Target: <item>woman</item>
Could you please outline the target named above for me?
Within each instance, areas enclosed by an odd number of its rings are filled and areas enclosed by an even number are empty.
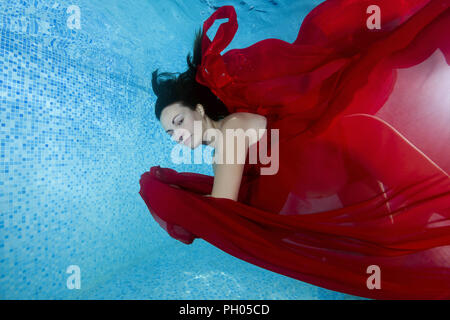
[[[267,119],[262,115],[245,112],[236,112],[231,114],[223,103],[206,87],[195,81],[196,69],[200,64],[201,58],[201,45],[202,33],[198,31],[194,43],[194,51],[193,60],[188,54],[187,61],[189,67],[187,71],[177,77],[172,74],[166,73],[158,75],[158,71],[154,71],[152,82],[154,91],[158,96],[155,106],[155,114],[166,132],[171,135],[174,140],[195,149],[201,144],[213,146],[215,154],[213,163],[215,178],[211,196],[237,200],[239,189],[244,167],[244,158],[239,161],[225,161],[228,154],[232,147],[234,154],[242,156],[246,154],[248,147],[256,142],[245,138],[244,131],[266,129]],[[240,150],[236,144],[232,144],[230,139],[226,139],[226,130],[242,129],[243,132],[235,131],[245,143],[245,150]],[[208,137],[207,132],[212,129],[217,130],[223,138],[219,140],[212,135]],[[197,135],[194,129],[195,120],[201,127]],[[216,145],[220,142],[221,146]]]
[[[245,164],[217,164],[214,177],[155,166],[142,175],[140,193],[154,218],[174,238],[190,245],[195,238],[201,238],[234,256],[272,271],[330,289],[371,298],[450,298],[450,128],[450,40],[446,32],[450,27],[450,0],[375,1],[381,16],[380,29],[368,28],[374,1],[328,0],[317,7],[305,18],[297,38],[292,44],[276,39],[267,39],[247,48],[231,50],[221,55],[237,31],[236,14],[232,6],[221,7],[203,24],[203,32],[195,42],[193,60],[188,56],[189,71],[167,82],[154,72],[153,87],[158,98],[155,109],[164,129],[176,139],[195,148],[201,143],[211,144],[222,157],[229,149],[207,137],[206,130],[266,129],[265,134],[247,142],[240,156],[246,159]],[[250,163],[249,152],[261,147],[276,151],[278,171],[262,175],[267,162]],[[205,35],[215,19],[230,19],[221,25],[212,41]],[[194,135],[192,125],[196,119],[204,126],[200,134]],[[279,139],[269,139],[269,133],[278,129]]]

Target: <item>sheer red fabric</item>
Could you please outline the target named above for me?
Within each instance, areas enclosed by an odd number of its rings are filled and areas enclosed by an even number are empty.
[[[203,24],[205,35],[202,40],[202,65],[198,68],[197,81],[209,87],[227,106],[231,112],[250,112],[266,115],[269,129],[279,129],[279,142],[270,141],[270,130],[254,148],[259,148],[263,140],[279,149],[278,172],[271,175],[261,174],[261,169],[271,164],[246,163],[238,201],[202,196],[212,191],[213,177],[154,166],[140,178],[140,193],[156,221],[174,238],[190,245],[195,238],[201,238],[233,256],[266,269],[325,288],[369,298],[394,299],[450,299],[450,36],[450,0],[329,0],[316,7],[305,19],[294,43],[273,39],[263,40],[247,48],[230,50],[221,54],[237,32],[237,18],[233,6],[222,6]],[[367,8],[377,4],[381,13],[381,29],[369,29],[366,24]],[[221,24],[213,40],[208,39],[206,32],[216,19],[228,18],[228,22]],[[377,275],[381,288],[373,288]],[[373,273],[371,265],[378,267],[379,273]]]

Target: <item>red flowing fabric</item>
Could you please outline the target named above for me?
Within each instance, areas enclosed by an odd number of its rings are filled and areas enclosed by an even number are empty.
[[[390,299],[450,299],[450,59],[450,0],[329,0],[316,7],[305,19],[294,43],[267,38],[245,49],[234,49],[221,54],[237,32],[237,18],[233,6],[220,7],[203,25],[202,63],[197,72],[197,81],[207,86],[224,102],[231,112],[251,112],[265,115],[268,120],[268,130],[261,141],[250,148],[258,148],[263,140],[279,150],[278,171],[270,176],[260,172],[271,164],[246,163],[238,200],[202,196],[211,193],[214,177],[154,166],[140,177],[140,193],[156,221],[174,238],[190,245],[195,238],[201,238],[233,256],[266,269],[328,289],[369,298]],[[381,29],[369,30],[367,7],[377,4],[381,14]],[[206,32],[216,19],[228,18],[228,22],[221,24],[213,40],[208,39]],[[378,267],[380,288],[373,288],[372,265]],[[270,129],[279,129],[279,141],[271,140]]]

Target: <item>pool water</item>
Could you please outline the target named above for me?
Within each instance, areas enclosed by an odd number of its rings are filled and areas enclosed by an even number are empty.
[[[153,165],[213,175],[209,165],[177,165],[170,162],[170,151],[174,144],[164,132],[154,116],[153,105],[155,98],[151,89],[151,72],[158,67],[162,71],[183,71],[186,67],[186,55],[191,49],[195,30],[221,5],[233,4],[238,14],[239,30],[228,49],[245,47],[265,38],[276,38],[291,42],[295,40],[303,17],[321,1],[262,0],[242,1],[186,0],[80,0],[76,1],[44,0],[2,0],[0,7],[0,299],[351,299],[355,297],[326,290],[271,272],[238,259],[197,238],[192,245],[186,245],[171,238],[152,218],[139,193],[139,177]]]

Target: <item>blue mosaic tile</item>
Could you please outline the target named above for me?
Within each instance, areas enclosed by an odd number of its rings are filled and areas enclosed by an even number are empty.
[[[154,116],[150,76],[154,69],[177,71],[185,68],[185,55],[190,51],[194,32],[222,1],[95,1],[37,0],[31,1],[3,0],[0,4],[0,299],[263,299],[341,298],[346,297],[262,269],[232,257],[201,241],[189,246],[177,242],[169,237],[151,217],[138,192],[140,176],[152,166],[159,165],[177,170],[213,174],[209,165],[172,165],[169,156],[173,144],[165,134]],[[241,29],[229,48],[244,47],[262,39],[272,37],[290,41],[295,39],[303,17],[321,1],[225,1],[236,6]],[[81,289],[68,289],[66,268],[73,265],[79,266],[81,274]],[[69,27],[67,9],[74,4],[80,9],[80,29]]]

